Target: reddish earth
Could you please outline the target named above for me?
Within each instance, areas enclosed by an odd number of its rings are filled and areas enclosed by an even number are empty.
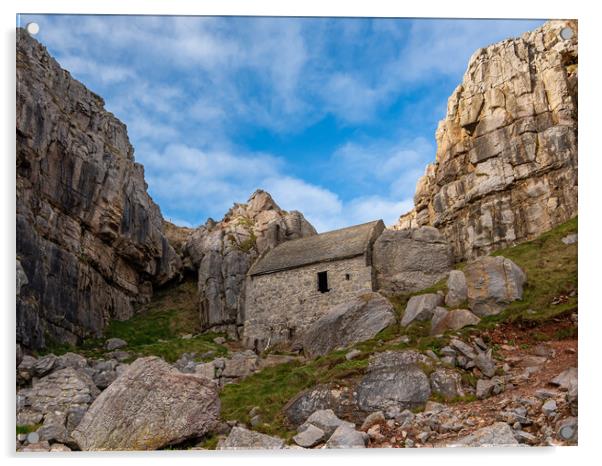
[[[498,348],[496,356],[500,365],[507,364],[508,374],[514,379],[512,384],[503,392],[483,400],[447,404],[447,412],[464,426],[459,432],[436,433],[424,443],[415,440],[420,431],[411,427],[403,429],[397,426],[382,424],[379,431],[385,437],[379,441],[370,440],[369,447],[376,448],[382,447],[397,448],[403,447],[406,436],[416,441],[416,447],[431,447],[452,441],[456,438],[465,436],[478,429],[499,421],[503,421],[502,412],[519,406],[520,400],[529,399],[536,400],[535,391],[544,388],[556,393],[558,400],[562,400],[564,395],[548,382],[565,370],[578,365],[578,346],[576,338],[543,342],[533,341],[534,329],[523,328],[510,324],[502,324],[493,330],[485,332],[480,336],[490,345]],[[545,429],[553,428],[554,424],[540,415],[539,406],[529,413],[530,417],[539,416],[531,426],[527,426],[522,429],[535,435],[543,442]],[[563,329],[575,328],[569,316],[537,327],[536,332],[540,339],[542,335],[553,336]],[[565,417],[570,415],[568,406],[563,400],[558,405],[559,417]],[[520,377],[528,366],[539,368],[524,379]]]

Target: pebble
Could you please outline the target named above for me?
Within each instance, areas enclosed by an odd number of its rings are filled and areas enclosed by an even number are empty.
[[[547,416],[553,416],[555,413],[557,408],[557,404],[556,403],[553,399],[549,399],[543,404],[542,408],[542,412]]]

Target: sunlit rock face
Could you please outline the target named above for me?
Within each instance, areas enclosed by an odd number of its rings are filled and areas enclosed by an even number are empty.
[[[578,58],[577,21],[548,21],[542,27],[519,38],[506,40],[478,50],[472,56],[462,82],[448,100],[447,114],[436,131],[437,148],[436,161],[427,167],[424,175],[417,184],[413,210],[401,217],[396,227],[404,228],[430,225],[439,228],[451,245],[456,260],[474,257],[504,246],[530,239],[577,215],[577,102]]]
[[[147,193],[143,167],[134,160],[134,151],[128,139],[125,125],[104,109],[104,101],[77,81],[52,58],[44,47],[22,30],[18,30],[16,58],[17,81],[16,112],[17,157],[16,162],[16,253],[25,277],[17,297],[17,341],[29,348],[41,348],[50,342],[73,343],[89,335],[99,336],[111,318],[124,319],[132,316],[134,302],[148,300],[154,286],[169,281],[180,269],[180,260],[163,234],[163,220],[159,209]]]

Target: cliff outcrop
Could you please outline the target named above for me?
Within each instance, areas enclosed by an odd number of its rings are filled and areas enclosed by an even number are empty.
[[[448,100],[447,114],[436,131],[437,149],[435,162],[427,167],[424,175],[417,184],[413,210],[401,217],[396,227],[404,228],[428,225],[438,228],[450,243],[456,260],[475,257],[501,247],[531,239],[577,215],[577,103],[578,57],[577,22],[569,20],[548,21],[541,27],[518,38],[506,40],[477,50],[471,58],[463,80]]]
[[[16,161],[16,238],[17,268],[22,267],[23,279],[17,298],[17,342],[29,348],[41,348],[50,342],[74,343],[89,335],[100,336],[110,319],[127,319],[133,315],[133,303],[149,299],[154,285],[166,283],[179,272],[180,260],[163,233],[163,221],[160,210],[147,193],[143,166],[135,162],[133,149],[128,139],[125,125],[104,108],[104,101],[60,67],[43,46],[21,29],[17,31]]]
[[[302,213],[295,211],[288,212],[281,209],[267,192],[258,189],[250,198],[246,204],[235,204],[218,223],[209,218],[206,224],[193,231],[189,236],[184,248],[184,263],[198,273],[198,290],[201,322],[204,328],[228,332],[232,337],[237,337],[238,328],[244,323],[245,280],[247,272],[256,259],[264,252],[285,241],[317,234],[315,229],[304,217]]]

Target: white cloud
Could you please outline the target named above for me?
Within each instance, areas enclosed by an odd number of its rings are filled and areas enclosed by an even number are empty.
[[[39,37],[47,43],[62,65],[107,100],[107,108],[126,123],[138,158],[145,166],[150,191],[167,216],[172,215],[180,222],[203,223],[208,214],[219,219],[234,202],[244,201],[257,188],[267,189],[284,208],[301,210],[321,232],[382,217],[389,224],[410,207],[416,180],[435,153],[434,140],[388,131],[381,139],[367,138],[356,132],[332,154],[324,154],[325,175],[302,180],[282,158],[238,146],[243,131],[283,136],[298,134],[327,115],[335,116],[336,124],[351,125],[366,124],[366,134],[370,134],[370,126],[391,116],[382,117],[394,101],[431,81],[460,74],[476,44],[484,45],[507,36],[509,30],[529,30],[535,23],[436,21],[361,20],[275,18],[139,17],[67,16],[36,16],[43,28]],[[417,91],[413,110],[429,122],[443,116],[445,101],[429,88]],[[405,121],[388,121],[389,125],[403,127]],[[407,122],[416,120],[418,115],[404,115]]]

